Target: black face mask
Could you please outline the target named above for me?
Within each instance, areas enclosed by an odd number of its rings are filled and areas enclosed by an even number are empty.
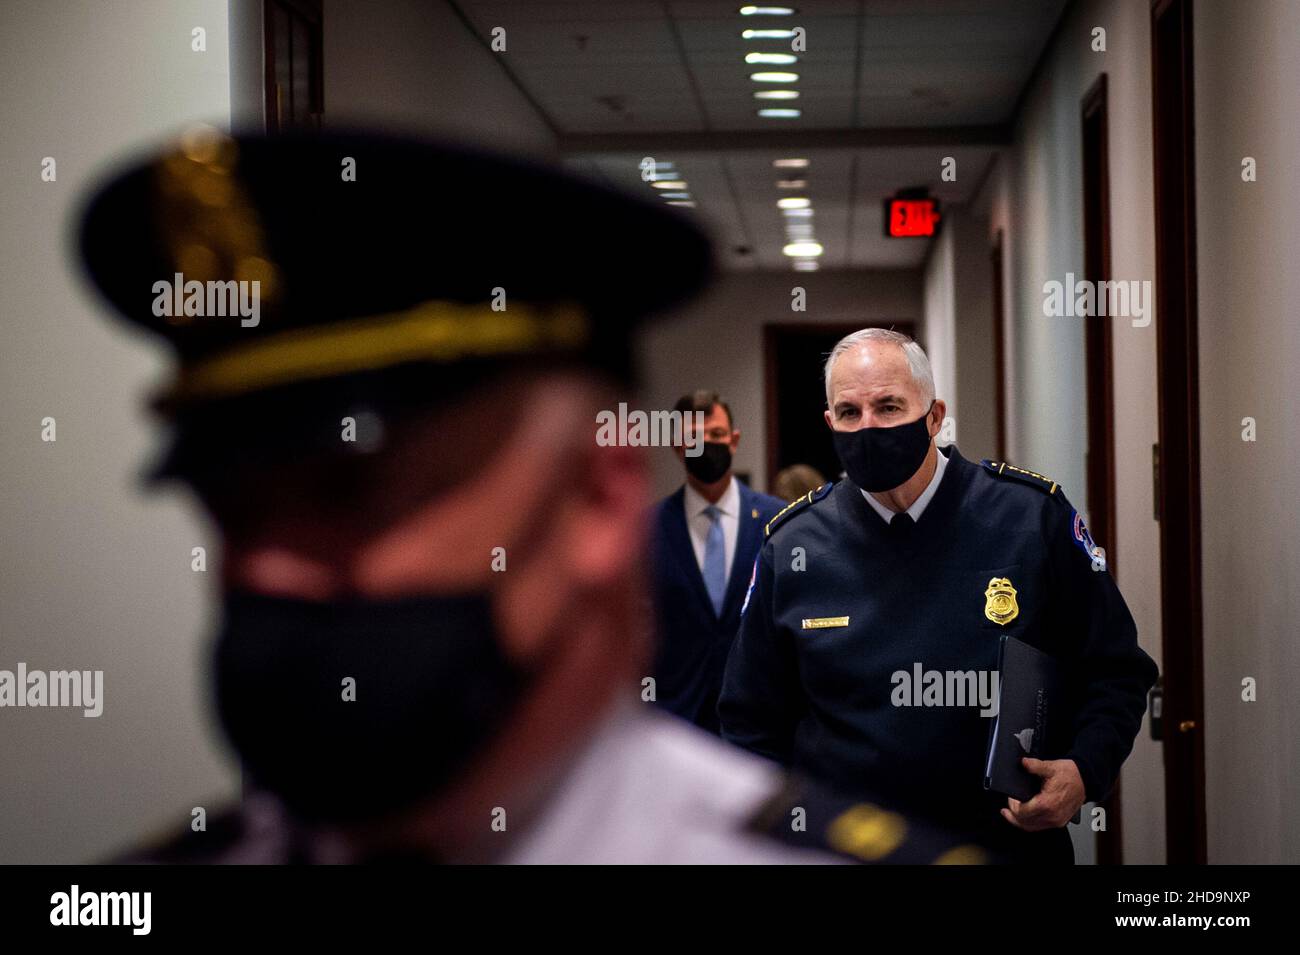
[[[877,492],[891,490],[906,482],[919,468],[925,459],[930,443],[927,421],[933,402],[927,412],[912,422],[892,427],[863,428],[855,431],[832,431],[834,447],[849,478],[863,490]]]
[[[732,454],[728,443],[707,441],[701,445],[702,453],[694,457],[687,454],[685,458],[685,465],[688,473],[704,484],[711,484],[722,478],[732,466]]]
[[[409,807],[444,787],[500,728],[528,685],[532,675],[505,658],[487,594],[423,596],[389,600],[310,601],[234,592],[226,596],[222,629],[214,651],[218,715],[254,783],[275,793],[293,813],[306,822],[337,824],[362,822]]]

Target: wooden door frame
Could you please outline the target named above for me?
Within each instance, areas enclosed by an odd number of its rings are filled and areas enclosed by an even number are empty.
[[[1151,7],[1152,96],[1156,262],[1155,286],[1157,338],[1159,443],[1156,450],[1156,508],[1159,521],[1163,676],[1163,747],[1164,751],[1167,861],[1172,864],[1203,864],[1207,861],[1204,744],[1198,349],[1194,139],[1192,0],[1153,0]]]
[[[300,17],[308,26],[311,32],[310,43],[309,86],[310,114],[314,116],[318,128],[324,107],[323,57],[323,0],[263,0],[262,9],[263,39],[264,115],[266,131],[273,134],[283,132],[277,83],[275,9],[277,4],[292,16]],[[291,35],[290,40],[290,64],[293,56]]]
[[[1115,574],[1117,533],[1114,416],[1113,315],[1093,315],[1085,318],[1086,433],[1087,437],[1086,476],[1088,523],[1096,539],[1104,542],[1109,572]],[[1084,279],[1091,282],[1109,282],[1112,276],[1109,174],[1108,99],[1107,73],[1101,73],[1082,98],[1080,107],[1083,183]],[[1106,828],[1097,833],[1096,847],[1098,864],[1119,865],[1123,862],[1121,787],[1118,779],[1110,795],[1100,803],[1105,812]]]

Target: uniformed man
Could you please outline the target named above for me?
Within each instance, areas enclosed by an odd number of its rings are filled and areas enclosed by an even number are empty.
[[[945,415],[925,352],[906,336],[881,328],[851,333],[833,349],[826,364],[827,423],[848,477],[793,503],[768,525],[741,628],[728,663],[719,709],[724,738],[851,791],[867,789],[979,838],[1018,860],[1073,861],[1066,825],[1085,801],[1104,800],[1131,748],[1157,670],[1137,644],[1134,621],[1079,515],[1052,480],[1002,462],[970,463],[953,447],[938,449],[934,441]],[[910,685],[920,676],[930,687],[960,685],[946,674],[995,675],[1000,636],[1012,635],[1064,662],[1070,681],[1071,744],[1058,760],[1024,759],[1025,769],[1042,779],[1039,794],[1023,803],[983,791],[984,763],[995,699],[948,700]],[[977,684],[992,690],[992,677]]]
[[[90,277],[127,321],[164,339],[177,353],[177,374],[157,400],[175,434],[157,474],[188,483],[222,532],[221,619],[212,657],[218,717],[246,772],[244,804],[120,860],[171,862],[335,862],[416,860],[534,862],[825,862],[828,843],[853,857],[889,861],[970,861],[973,851],[874,806],[854,806],[790,781],[770,765],[657,712],[639,698],[649,653],[638,585],[647,475],[637,450],[596,445],[596,412],[613,407],[630,380],[629,337],[638,320],[699,290],[711,270],[704,237],[677,214],[542,167],[448,146],[357,134],[230,138],[203,130],[115,176],[91,201],[80,239]]]

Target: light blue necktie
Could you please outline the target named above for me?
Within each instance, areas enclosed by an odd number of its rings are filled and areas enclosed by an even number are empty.
[[[725,542],[723,529],[720,521],[721,511],[715,506],[710,505],[705,511],[711,522],[706,541],[703,565],[703,578],[716,615],[720,617],[726,588]]]

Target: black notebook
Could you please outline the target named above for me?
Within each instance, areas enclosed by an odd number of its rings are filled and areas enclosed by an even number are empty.
[[[985,771],[984,788],[1026,802],[1040,791],[1042,779],[1023,769],[1021,758],[1026,756],[1044,760],[1060,757],[1064,734],[1068,731],[1063,694],[1064,681],[1058,661],[1018,639],[1003,635],[1000,641],[998,710],[990,734]]]

